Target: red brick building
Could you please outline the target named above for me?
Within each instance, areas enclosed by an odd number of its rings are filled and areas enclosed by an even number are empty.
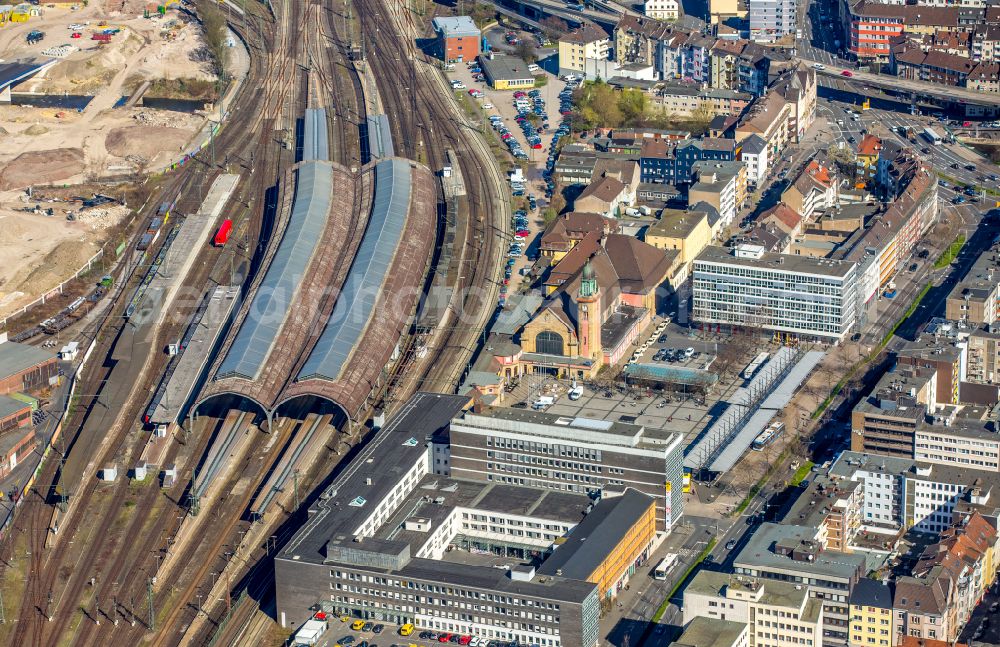
[[[433,26],[438,39],[437,52],[445,62],[471,62],[480,54],[481,32],[469,16],[458,16],[456,17],[438,17],[433,19]]]
[[[8,432],[10,430],[31,425],[31,406],[28,402],[23,402],[7,396],[0,395],[0,434]]]
[[[15,467],[26,459],[35,449],[37,444],[34,428],[29,426],[6,433],[0,436],[0,479],[6,478]]]
[[[7,394],[13,392],[25,392],[32,391],[48,386],[51,379],[57,376],[59,371],[55,354],[44,349],[28,345],[12,342],[0,343],[0,394]]]

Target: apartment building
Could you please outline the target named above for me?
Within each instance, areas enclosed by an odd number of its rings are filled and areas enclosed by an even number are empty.
[[[854,263],[768,253],[758,246],[738,245],[732,252],[720,247],[708,246],[695,261],[693,273],[693,319],[699,322],[741,327],[757,328],[825,341],[838,341],[844,339],[855,324],[857,295]]]
[[[812,159],[803,168],[781,195],[781,201],[805,219],[809,218],[818,211],[830,209],[837,205],[839,198],[839,181],[835,170],[828,164],[823,164],[820,160]]]
[[[1000,243],[983,251],[962,279],[952,289],[947,296],[945,306],[947,319],[966,323],[971,325],[992,324],[998,320],[998,303],[1000,303]]]
[[[1000,383],[1000,326],[993,324],[992,325],[979,327],[970,334],[966,341],[967,347],[965,369],[965,381],[987,384],[993,384]]]
[[[741,142],[741,153],[740,158],[747,167],[747,182],[752,187],[756,187],[762,184],[768,176],[770,161],[767,143],[760,135],[752,134]]]
[[[911,459],[844,451],[828,471],[830,478],[854,480],[863,483],[862,524],[866,531],[886,535],[889,546],[900,533],[910,529],[936,535],[952,526],[956,512],[977,512],[994,521],[1000,511],[1000,477],[996,472],[980,471],[962,467],[928,464]]]
[[[789,34],[795,34],[797,9],[795,0],[748,0],[747,5],[751,41],[763,43],[771,43]]]
[[[753,95],[735,90],[696,86],[679,83],[668,83],[656,91],[655,102],[664,112],[680,117],[727,115],[739,115],[753,100]]]
[[[822,643],[823,619],[822,601],[810,595],[809,587],[789,582],[701,570],[684,589],[683,612],[685,625],[699,617],[715,621],[729,621],[746,624],[749,632],[749,644],[753,647],[785,647],[789,644],[819,647]]]
[[[940,340],[932,335],[922,335],[915,340],[907,342],[895,351],[895,358],[898,366],[920,369],[924,372],[933,372],[935,378],[933,391],[929,394],[931,398],[927,400],[928,404],[950,405],[958,403],[963,360],[961,348],[955,344],[945,340]]]
[[[694,164],[692,172],[697,179],[688,189],[688,202],[690,207],[704,202],[714,207],[721,216],[720,227],[725,227],[734,221],[738,211],[744,207],[748,198],[746,174],[746,169],[742,162],[723,162],[701,161]]]
[[[848,30],[847,50],[859,59],[888,61],[893,39],[905,32],[920,34],[932,34],[938,31],[955,30],[970,31],[985,23],[985,9],[953,6],[943,7],[933,7],[916,5],[879,3],[868,0],[845,0],[841,5],[841,20]]]
[[[862,555],[823,550],[821,544],[817,539],[818,529],[792,524],[763,523],[754,531],[746,545],[734,559],[733,566],[735,574],[761,580],[774,580],[801,586],[811,598],[821,603],[822,645],[829,647],[847,647],[849,632],[849,601],[853,588],[865,572],[866,558]]]
[[[855,586],[850,596],[850,626],[849,647],[891,647],[894,643],[893,618],[893,600],[890,587],[882,582],[863,577]]]
[[[462,479],[515,485],[581,494],[631,488],[653,497],[656,502],[657,531],[669,532],[683,515],[684,505],[682,493],[682,435],[619,422],[563,417],[537,412],[512,409],[491,409],[481,413],[467,413],[451,422],[447,443],[441,438],[434,442],[438,452],[434,465],[442,474]]]
[[[861,484],[853,481],[836,481],[825,475],[817,475],[799,495],[787,513],[785,520],[801,526],[815,527],[818,531],[817,538],[823,549],[844,552],[853,552],[852,544],[861,527],[861,504],[863,496]]]
[[[558,55],[559,67],[561,71],[585,72],[587,59],[608,60],[611,48],[611,40],[608,34],[601,28],[591,23],[584,23],[581,27],[560,37]]]
[[[644,241],[658,249],[675,250],[680,254],[679,264],[689,267],[697,256],[711,242],[711,229],[708,223],[708,215],[702,211],[683,211],[675,209],[664,209],[660,212],[659,220],[648,227],[644,234]]]
[[[679,7],[677,0],[645,0],[643,7],[643,12],[645,16],[659,20],[671,21],[678,19]]]

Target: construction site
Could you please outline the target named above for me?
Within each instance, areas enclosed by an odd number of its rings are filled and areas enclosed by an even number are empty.
[[[8,317],[70,279],[100,253],[112,265],[109,252],[126,234],[134,214],[124,197],[125,186],[139,178],[173,172],[210,137],[212,124],[220,119],[219,97],[239,83],[248,68],[248,55],[237,37],[226,39],[226,86],[220,84],[216,61],[207,44],[205,31],[188,9],[173,1],[150,13],[145,2],[104,0],[81,4],[19,5],[0,13],[0,214],[5,225],[0,232],[0,320]],[[112,194],[118,204],[84,205],[96,192]]]

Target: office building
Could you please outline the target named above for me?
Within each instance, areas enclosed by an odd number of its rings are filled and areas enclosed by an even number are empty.
[[[480,53],[481,32],[470,16],[456,16],[452,17],[435,17],[431,23],[437,36],[437,48],[438,54],[446,63],[457,62],[473,62]]]
[[[713,620],[703,617],[699,617],[690,622],[676,641],[670,643],[669,647],[750,647],[748,625],[744,623],[722,620]]]
[[[834,342],[842,341],[855,325],[856,301],[855,267],[853,263],[770,253],[755,245],[739,245],[730,252],[722,247],[709,246],[695,259],[693,274],[693,321],[723,326],[757,328],[805,338]]]
[[[620,422],[564,417],[533,411],[497,408],[480,413],[467,413],[450,424],[447,443],[436,439],[435,469],[454,478],[594,495],[602,491],[632,488],[653,497],[656,502],[657,531],[669,532],[683,516],[682,473],[683,435]]]
[[[800,525],[763,523],[754,531],[746,545],[735,558],[733,563],[736,574],[758,579],[775,580],[801,585],[811,597],[822,602],[822,644],[827,647],[847,647],[849,630],[849,599],[854,586],[865,573],[866,559],[863,555],[823,550],[818,538],[818,529]]]
[[[457,415],[470,404],[466,397],[419,392],[404,405],[397,416],[370,439],[351,463],[315,501],[308,520],[274,558],[278,620],[284,626],[297,626],[318,610],[377,622],[414,624],[417,628],[466,634],[545,647],[597,647],[601,598],[612,599],[644,563],[652,546],[657,505],[652,497],[627,487],[588,494],[567,489],[518,485],[490,480],[466,480],[442,475],[432,460],[441,457],[440,438],[447,438],[449,425],[469,424]]]
[[[684,589],[683,611],[685,625],[701,617],[712,622],[726,622],[745,623],[748,630],[750,647],[787,647],[788,644],[819,647],[822,643],[823,612],[821,600],[810,595],[808,586],[764,578],[756,578],[711,571],[701,570]]]
[[[909,459],[844,451],[828,471],[830,478],[853,480],[863,483],[862,525],[868,533],[880,533],[891,540],[910,529],[929,534],[938,534],[952,526],[956,512],[978,512],[988,519],[996,519],[1000,510],[1000,476],[996,472],[978,471],[947,465],[936,465]]]

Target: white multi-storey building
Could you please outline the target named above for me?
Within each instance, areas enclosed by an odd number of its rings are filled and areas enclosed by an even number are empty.
[[[785,36],[796,32],[796,0],[748,0],[748,14],[751,40],[758,42],[773,42]]]
[[[644,4],[644,14],[648,17],[660,20],[677,20],[679,12],[679,6],[677,0],[647,0]]]
[[[836,342],[843,340],[855,325],[857,308],[855,265],[850,262],[768,253],[758,245],[738,245],[731,253],[723,247],[708,246],[694,261],[692,319],[700,323],[756,328],[807,338]]]

